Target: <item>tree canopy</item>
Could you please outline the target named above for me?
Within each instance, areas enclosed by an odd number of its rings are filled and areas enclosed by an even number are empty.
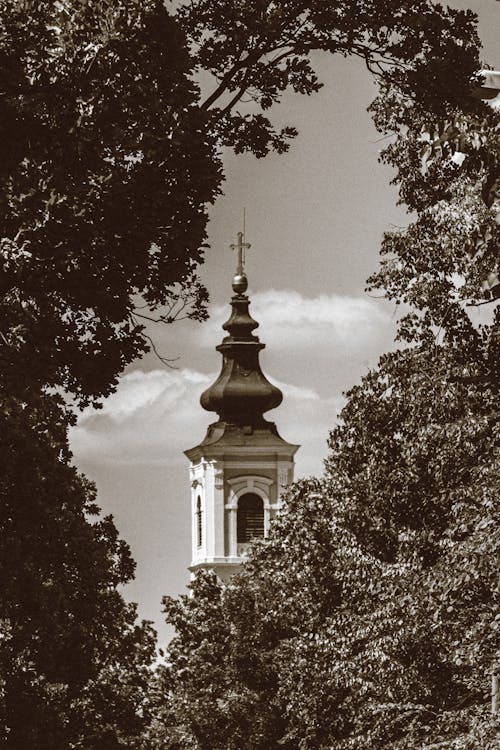
[[[498,654],[498,556],[500,549],[498,503],[498,410],[497,399],[498,347],[491,347],[484,336],[480,378],[463,377],[464,352],[441,345],[428,352],[421,347],[390,354],[350,392],[340,425],[332,432],[325,478],[295,483],[285,498],[285,509],[266,542],[256,546],[242,573],[225,588],[206,573],[193,584],[193,596],[165,602],[167,617],[178,629],[170,648],[168,665],[160,676],[162,707],[154,732],[160,739],[158,747],[348,749],[494,748],[497,726],[489,714],[490,674]]]
[[[166,614],[177,630],[164,673],[159,675],[165,718],[154,727],[162,748],[266,748],[360,750],[494,747],[497,726],[489,714],[490,675],[498,653],[498,555],[500,551],[498,504],[498,415],[496,379],[498,361],[485,336],[481,376],[472,384],[463,377],[463,353],[441,345],[427,353],[422,347],[391,353],[350,392],[338,427],[332,431],[325,477],[293,484],[284,500],[284,509],[266,541],[256,546],[242,573],[224,588],[207,573],[193,584],[193,596],[180,601],[166,600]]]
[[[0,483],[0,683],[0,743],[3,748],[17,750],[36,748],[131,748],[140,736],[146,719],[143,708],[151,663],[155,656],[155,637],[149,625],[136,623],[136,606],[126,604],[119,589],[133,576],[134,565],[128,547],[119,537],[111,517],[99,517],[94,487],[70,466],[66,432],[68,418],[60,398],[35,394],[21,405],[17,399],[3,399],[0,411],[1,478]]]
[[[2,119],[1,213],[3,317],[9,324],[3,339],[3,371],[10,375],[9,388],[23,384],[23,374],[39,385],[61,385],[83,397],[107,392],[124,366],[146,348],[138,319],[132,316],[137,295],[152,305],[195,302],[191,315],[200,316],[199,304],[206,296],[192,276],[195,265],[201,260],[206,218],[204,206],[219,192],[220,168],[213,137],[205,132],[205,119],[198,106],[199,89],[190,79],[191,63],[184,36],[160,2],[127,3],[53,2],[1,3]]]

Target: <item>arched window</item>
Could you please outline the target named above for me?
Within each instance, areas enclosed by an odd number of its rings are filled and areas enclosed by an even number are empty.
[[[199,549],[202,545],[202,516],[201,497],[199,496],[197,497],[196,514],[197,538],[197,546]]]
[[[237,513],[237,543],[247,543],[255,539],[259,539],[264,537],[264,510],[262,498],[258,495],[254,493],[247,493],[239,497]]]

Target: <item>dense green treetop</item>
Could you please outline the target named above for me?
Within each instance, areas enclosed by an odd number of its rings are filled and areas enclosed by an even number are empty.
[[[35,747],[59,750],[75,747],[103,749],[131,747],[142,731],[144,717],[142,708],[156,641],[149,625],[136,622],[136,607],[124,602],[120,589],[133,575],[134,565],[127,545],[120,539],[111,517],[99,517],[94,487],[70,466],[66,433],[67,417],[60,398],[33,394],[26,402],[3,398],[0,413],[0,579],[2,583],[0,595],[0,746],[9,750],[30,750]]]

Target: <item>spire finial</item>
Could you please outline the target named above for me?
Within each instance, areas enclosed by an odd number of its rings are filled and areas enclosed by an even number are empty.
[[[233,279],[232,285],[233,289],[236,293],[241,294],[245,292],[248,285],[248,281],[244,271],[244,261],[245,263],[244,251],[251,247],[250,243],[244,242],[244,232],[237,232],[238,243],[230,245],[230,250],[238,250],[238,256],[236,274]]]
[[[230,249],[234,250],[238,250],[237,274],[242,275],[244,272],[244,264],[245,260],[244,251],[250,248],[251,244],[244,241],[244,232],[238,232],[237,235],[238,240],[237,244],[231,244]]]

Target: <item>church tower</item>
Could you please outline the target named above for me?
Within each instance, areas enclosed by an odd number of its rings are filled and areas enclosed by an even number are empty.
[[[203,393],[200,400],[203,408],[218,414],[218,420],[210,425],[203,442],[184,452],[190,461],[192,535],[192,572],[202,568],[213,570],[224,582],[239,569],[252,540],[267,537],[270,522],[280,505],[280,495],[284,487],[293,481],[294,455],[298,448],[282,439],[273,423],[264,418],[264,413],[278,406],[282,400],[282,392],[267,380],[260,367],[258,354],[265,346],[253,332],[259,325],[249,314],[249,297],[245,294],[248,284],[243,265],[243,252],[251,246],[243,241],[243,233],[238,233],[238,244],[230,247],[238,251],[238,267],[232,283],[231,315],[223,327],[227,334],[216,348],[222,354],[222,368],[217,380]]]

